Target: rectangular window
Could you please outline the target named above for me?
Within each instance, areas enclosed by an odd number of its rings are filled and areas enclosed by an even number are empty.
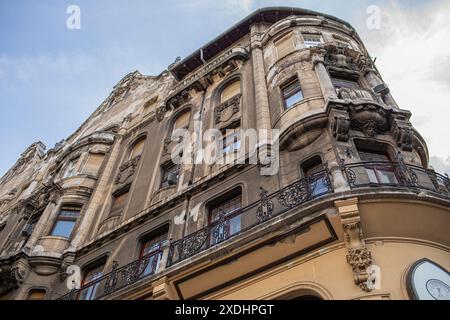
[[[293,33],[289,33],[289,34],[283,37],[274,43],[277,51],[278,56],[278,60],[285,56],[294,51],[295,48],[293,39],[292,34]]]
[[[53,236],[57,236],[61,237],[70,238],[78,218],[80,213],[80,209],[76,208],[64,208],[60,211],[54,226],[51,235]]]
[[[161,249],[163,245],[167,240],[167,233],[165,232],[144,242],[143,243],[141,248],[140,259],[148,257],[148,264],[146,261],[146,268],[143,275],[151,274],[155,272],[159,265],[161,257]]]
[[[79,300],[94,300],[96,296],[97,289],[100,284],[100,282],[94,282],[103,276],[104,264],[103,264],[88,270],[85,274],[81,285],[81,289],[79,297]]]
[[[390,159],[389,155],[385,153],[365,150],[358,150],[361,161],[366,162],[365,169],[369,179],[369,182],[373,184],[383,184],[394,185],[398,184],[398,182],[393,165],[389,163]]]
[[[170,186],[174,185],[178,182],[179,176],[180,166],[178,165],[173,164],[164,168],[163,169],[161,184],[161,188],[169,187]]]
[[[74,176],[76,173],[76,166],[78,162],[78,159],[75,159],[70,161],[66,168],[63,178],[68,178]]]
[[[223,144],[223,154],[231,153],[239,151],[241,146],[240,133],[240,127],[235,127],[237,128],[230,129],[226,129],[224,134],[227,135],[224,137]]]
[[[302,167],[305,177],[309,178],[308,181],[310,189],[310,193],[311,197],[316,197],[328,193],[329,189],[325,171],[324,170],[325,168],[320,157],[317,156],[305,162]]]
[[[359,87],[357,80],[349,78],[341,77],[337,76],[333,76],[332,75],[331,80],[333,84],[336,89],[344,88],[353,89],[358,89]]]
[[[125,190],[127,191],[124,191],[119,194],[113,196],[113,198],[109,217],[117,216],[120,216],[125,208],[129,193],[129,190]]]
[[[304,44],[306,48],[316,47],[317,46],[322,44],[322,39],[321,35],[315,34],[303,34]]]
[[[83,173],[88,174],[97,175],[100,168],[104,158],[104,155],[100,154],[89,154],[88,158],[85,164],[83,169]]]
[[[235,234],[239,233],[241,229],[241,216],[239,212],[242,207],[242,196],[239,192],[239,194],[222,201],[215,205],[209,208],[209,215],[210,223],[214,223],[220,219],[222,215],[226,222],[225,224],[217,224],[214,230],[212,230],[211,244],[215,244],[220,242],[226,239]]]
[[[286,109],[290,109],[293,105],[302,100],[303,100],[303,94],[298,79],[294,79],[285,85],[281,88],[284,105]]]

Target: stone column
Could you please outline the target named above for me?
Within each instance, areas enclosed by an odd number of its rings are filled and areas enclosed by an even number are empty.
[[[256,24],[251,26],[251,47],[255,93],[256,117],[257,129],[271,129],[270,113],[267,86],[265,72],[264,61],[260,36],[261,37],[260,26]]]
[[[366,73],[365,77],[370,86],[373,88],[380,84],[384,83],[378,76],[374,70],[371,70]],[[387,104],[394,108],[399,108],[397,104],[390,93],[387,93],[389,94],[384,95],[383,99],[385,102]]]
[[[96,216],[96,211],[100,205],[102,205],[104,200],[104,196],[108,188],[108,183],[114,170],[120,150],[120,147],[128,120],[126,119],[115,139],[115,141],[111,148],[110,155],[107,161],[108,161],[100,177],[97,185],[91,197],[91,199],[85,212],[82,221],[77,230],[77,233],[71,242],[71,248],[74,249],[81,245],[86,241],[89,240],[89,235],[91,235],[91,228]]]
[[[46,207],[35,227],[25,246],[27,248],[31,250],[33,250],[33,248],[36,244],[40,237],[42,237],[50,221],[50,218],[54,216],[55,215],[55,211],[58,209],[60,201],[57,202],[59,203],[51,202],[46,206]]]
[[[326,53],[325,49],[313,54],[312,62],[313,61],[314,68],[323,96],[325,100],[332,99],[338,99],[334,86],[326,69],[324,63],[324,57]]]

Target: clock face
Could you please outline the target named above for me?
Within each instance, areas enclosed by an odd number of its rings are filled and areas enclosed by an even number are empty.
[[[444,269],[428,259],[422,259],[414,264],[408,275],[408,291],[411,297],[411,298],[419,300],[450,300],[450,274]]]
[[[431,279],[426,283],[426,287],[428,292],[434,299],[439,300],[450,300],[450,288],[447,284],[442,281],[435,279]]]

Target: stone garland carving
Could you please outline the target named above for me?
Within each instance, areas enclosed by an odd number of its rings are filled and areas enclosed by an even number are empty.
[[[363,74],[369,71],[373,70],[373,64],[371,60],[360,53],[352,49],[348,48],[343,48],[335,44],[331,43],[332,44],[326,44],[324,47],[326,53],[324,54],[323,61],[329,70],[344,72],[362,73]],[[321,54],[325,53],[322,50]]]
[[[230,120],[235,114],[239,113],[240,110],[241,94],[239,94],[219,105],[215,108],[215,123],[217,124],[221,122],[226,122]],[[228,119],[222,119],[222,112],[229,108],[233,108],[231,114]]]
[[[358,201],[357,197],[349,200],[337,201],[336,200],[335,205],[338,211],[344,233],[344,240],[347,250],[346,258],[347,262],[351,267],[353,272],[355,284],[359,286],[363,291],[370,292],[373,288],[373,280],[368,271],[368,269],[372,264],[372,255],[366,246],[359,214]]]
[[[128,181],[135,173],[137,166],[138,165],[141,158],[141,155],[139,155],[126,162],[119,167],[119,171],[117,175],[115,180],[115,184],[122,184]]]
[[[273,202],[269,199],[268,195],[268,191],[261,187],[260,190],[260,203],[257,208],[256,216],[258,220],[260,223],[268,220],[272,217],[274,208]]]

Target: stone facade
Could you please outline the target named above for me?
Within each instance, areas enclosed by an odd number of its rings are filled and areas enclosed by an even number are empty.
[[[334,17],[302,9],[270,8],[257,11],[192,55],[176,62],[158,76],[145,76],[136,71],[125,76],[114,88],[109,96],[75,133],[49,150],[40,142],[32,144],[9,171],[0,179],[0,299],[27,299],[37,292],[47,299],[278,299],[313,297],[323,299],[413,299],[406,275],[414,263],[425,257],[445,269],[449,269],[450,184],[448,178],[428,169],[428,150],[423,139],[410,123],[411,114],[396,104],[357,33],[348,23]],[[188,121],[182,125],[192,134],[193,145],[198,144],[201,130],[235,128],[280,129],[280,168],[277,175],[260,175],[260,164],[183,164],[171,175],[172,130],[186,112]],[[292,79],[299,81],[302,98],[286,108],[283,85]],[[225,213],[220,204],[239,197],[239,210]],[[224,91],[238,80],[239,92],[223,102]],[[309,35],[319,40],[311,46]],[[214,208],[219,208],[219,215],[213,219]],[[271,142],[265,142],[260,148],[271,147]]]

